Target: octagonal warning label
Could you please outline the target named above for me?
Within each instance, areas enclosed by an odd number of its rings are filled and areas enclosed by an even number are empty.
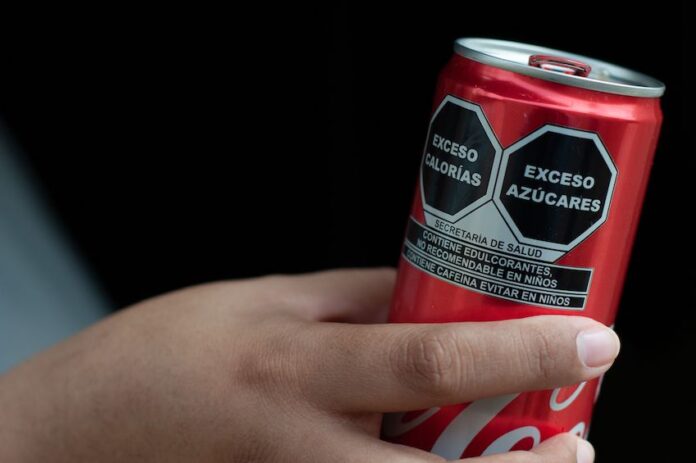
[[[432,277],[477,293],[509,301],[559,310],[583,311],[591,292],[593,268],[557,262],[606,222],[618,173],[611,157],[597,133],[549,124],[530,132],[526,132],[503,150],[480,106],[448,94],[435,110],[429,128],[420,171],[420,192],[424,214],[410,217],[402,254],[406,262]]]
[[[439,217],[452,222],[459,219],[491,199],[495,182],[495,174],[499,167],[502,150],[480,107],[470,102],[448,95],[443,100],[433,115],[426,140],[421,168],[421,192],[425,210]]]
[[[568,251],[585,239],[606,220],[617,173],[615,166],[597,134],[548,124],[512,145],[504,151],[494,200],[499,207],[501,213],[520,243],[562,251]]]

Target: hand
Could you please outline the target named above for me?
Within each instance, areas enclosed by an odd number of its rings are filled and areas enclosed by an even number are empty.
[[[394,278],[393,269],[332,271],[299,276],[275,276],[198,286],[153,298],[123,311],[47,351],[0,377],[0,461],[15,462],[289,462],[423,463],[445,461],[428,453],[378,440],[382,412],[410,410],[477,399],[485,396],[568,385],[598,376],[608,369],[619,350],[618,338],[605,326],[583,317],[549,316],[489,323],[417,324],[384,324]],[[471,463],[592,462],[592,447],[567,434],[551,438],[533,450],[467,460]],[[606,330],[607,336],[590,335],[588,344],[580,334],[588,330]]]

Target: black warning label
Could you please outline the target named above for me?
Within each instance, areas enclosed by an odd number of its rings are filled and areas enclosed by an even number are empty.
[[[558,265],[554,263],[585,240],[607,220],[614,187],[618,173],[612,159],[597,133],[549,124],[537,128],[503,149],[480,105],[447,94],[433,114],[422,159],[420,185],[425,223],[410,219],[402,256],[414,266],[440,279],[477,292],[518,302],[560,309],[583,310],[590,292],[592,269]]]
[[[616,171],[612,161],[596,134],[555,126],[546,126],[505,150],[500,180],[496,193],[496,200],[502,206],[501,210],[521,241],[562,250],[569,250],[598,228],[606,217],[616,175]]]
[[[499,163],[501,149],[481,111],[480,107],[469,102],[448,96],[443,101],[433,116],[427,138],[421,167],[422,185],[425,205],[446,218],[455,218],[491,198],[495,171]]]
[[[406,259],[417,267],[442,279],[479,292],[516,301],[558,308],[582,309],[585,303],[592,275],[592,269],[567,267],[543,263],[494,252],[453,238],[430,229],[411,218],[408,225],[403,255]]]

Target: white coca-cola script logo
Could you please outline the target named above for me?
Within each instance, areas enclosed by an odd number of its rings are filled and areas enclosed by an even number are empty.
[[[474,439],[493,419],[500,412],[519,396],[519,393],[497,397],[489,398],[473,402],[461,411],[448,425],[434,443],[431,452],[448,459],[459,459]],[[536,426],[523,426],[512,430],[496,438],[483,452],[483,456],[507,452],[524,439],[532,439],[535,446],[541,442],[541,432]],[[383,430],[384,437],[394,438],[404,434],[417,427],[436,414],[441,408],[435,407],[427,410],[409,421],[403,422],[405,413],[389,414],[385,416]],[[583,382],[578,384],[569,397],[559,402],[559,396],[563,388],[553,389],[548,406],[554,412],[565,410],[576,400],[587,384]],[[586,437],[587,429],[586,423],[580,421],[569,431],[581,437]]]

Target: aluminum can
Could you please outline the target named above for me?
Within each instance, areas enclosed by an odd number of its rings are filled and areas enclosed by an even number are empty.
[[[660,101],[665,86],[656,79],[606,62],[558,50],[514,42],[476,38],[457,39],[453,55],[439,76],[411,214],[408,221],[389,322],[436,323],[504,320],[546,314],[581,315],[613,326],[662,120]],[[560,432],[570,432],[586,438],[600,383],[597,379],[568,387],[488,398],[474,402],[385,415],[382,437],[393,442],[417,447],[451,459],[527,449]]]

